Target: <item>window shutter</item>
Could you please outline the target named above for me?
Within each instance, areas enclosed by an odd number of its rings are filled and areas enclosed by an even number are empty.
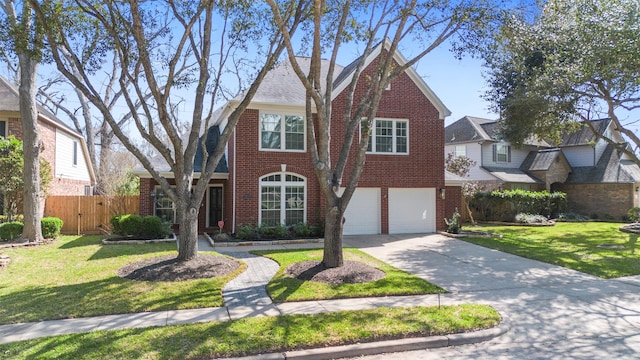
[[[507,162],[510,163],[511,161],[511,146],[509,146],[511,145],[507,146],[507,153],[508,151]]]
[[[497,154],[497,146],[498,145],[494,144],[492,146],[492,161],[495,162],[496,162]]]

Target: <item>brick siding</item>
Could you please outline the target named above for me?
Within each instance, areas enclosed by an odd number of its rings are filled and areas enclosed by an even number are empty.
[[[568,211],[588,216],[597,215],[599,219],[606,219],[606,215],[611,216],[616,220],[621,220],[626,215],[628,210],[634,206],[634,196],[636,196],[634,184],[554,184],[553,190],[566,192],[568,201]]]

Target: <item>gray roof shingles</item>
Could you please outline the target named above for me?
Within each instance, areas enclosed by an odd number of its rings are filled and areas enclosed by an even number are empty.
[[[519,169],[526,171],[544,171],[548,170],[551,166],[561,154],[561,150],[557,148],[555,149],[548,149],[536,151],[531,151],[527,156],[521,165]]]

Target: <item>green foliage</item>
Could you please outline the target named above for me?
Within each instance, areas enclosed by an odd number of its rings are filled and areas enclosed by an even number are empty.
[[[41,229],[43,237],[47,239],[59,237],[63,226],[63,222],[60,218],[54,217],[45,217],[41,219]]]
[[[236,234],[236,238],[242,240],[256,239],[257,237],[258,232],[256,227],[252,225],[239,225]]]
[[[576,120],[611,118],[620,130],[631,130],[618,121],[618,114],[625,116],[627,109],[637,108],[640,104],[640,83],[637,78],[640,65],[640,14],[637,0],[582,0],[578,1],[551,0],[541,3],[540,15],[532,22],[529,14],[508,17],[498,33],[494,34],[494,43],[483,52],[487,67],[490,89],[485,97],[493,103],[493,110],[500,114],[503,122],[502,133],[512,144],[521,144],[533,135],[558,143],[562,132],[577,128]],[[640,140],[633,137],[636,147]]]
[[[640,207],[634,207],[630,209],[629,209],[627,214],[629,221],[634,222],[640,222]]]
[[[23,171],[24,168],[23,143],[11,135],[5,138],[0,137],[0,192],[3,196],[5,201],[5,207],[3,213],[6,214],[8,221],[12,221],[17,219],[18,213],[22,207],[24,186]],[[44,194],[52,178],[50,164],[45,160],[41,158],[40,163],[41,190]]]
[[[448,233],[457,234],[459,233],[461,229],[460,218],[461,217],[459,212],[457,208],[456,208],[451,218],[450,219],[446,219],[446,217],[444,220],[447,226],[446,230]]]
[[[235,235],[236,239],[243,240],[257,240],[280,239],[290,239],[304,237],[321,237],[324,231],[324,227],[322,224],[310,225],[306,223],[299,223],[289,227],[283,225],[271,226],[257,226],[244,224],[239,226]]]
[[[110,222],[112,227],[112,232],[119,235],[124,236],[139,236],[142,223],[142,217],[137,214],[126,214],[122,215],[116,215],[112,218]]]
[[[551,193],[544,191],[537,192],[521,190],[505,190],[503,191],[479,192],[472,200],[472,205],[479,210],[480,215],[484,220],[495,221],[512,221],[518,213],[522,213],[540,215],[551,218],[565,210],[567,205],[566,193],[557,192]]]
[[[139,182],[140,178],[133,174],[132,170],[127,170],[123,177],[120,179],[118,179],[118,182],[115,187],[115,195],[124,196],[139,195],[139,186],[140,186]]]
[[[151,215],[143,217],[136,214],[120,214],[112,217],[110,221],[112,233],[124,236],[138,237],[148,239],[153,239],[164,238],[172,233],[172,228],[170,223],[164,221],[158,217]]]
[[[294,233],[298,236],[303,237],[308,237],[312,235],[313,230],[311,226],[308,225],[310,224],[304,223],[299,223],[294,225],[293,226],[292,228]]]
[[[140,230],[140,236],[145,238],[154,239],[160,239],[164,238],[169,235],[172,231],[171,225],[167,222],[163,222],[158,216],[149,215],[142,218]]]
[[[16,222],[8,222],[0,224],[0,240],[13,240],[19,237],[22,233],[24,226],[25,225],[21,222],[14,221]]]

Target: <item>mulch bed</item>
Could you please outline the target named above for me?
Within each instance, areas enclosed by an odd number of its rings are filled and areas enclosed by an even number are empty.
[[[43,245],[52,243],[56,239],[45,239],[41,241],[34,242],[30,242],[24,239],[20,238],[8,241],[0,241],[0,249],[7,248],[27,247]]]
[[[321,261],[308,261],[295,263],[286,268],[285,272],[287,275],[300,280],[309,281],[315,281],[325,283],[330,285],[351,284],[371,282],[384,278],[386,273],[376,268],[361,262],[345,260],[343,267],[333,268],[326,268]]]
[[[131,280],[146,281],[165,281],[170,282],[209,278],[228,275],[236,270],[241,265],[238,261],[222,256],[201,254],[194,259],[187,261],[178,261],[175,255],[169,255],[157,257],[126,265],[117,270],[117,275]]]
[[[633,223],[625,225],[624,225],[620,227],[619,228],[620,231],[629,233],[640,234],[640,223]]]

